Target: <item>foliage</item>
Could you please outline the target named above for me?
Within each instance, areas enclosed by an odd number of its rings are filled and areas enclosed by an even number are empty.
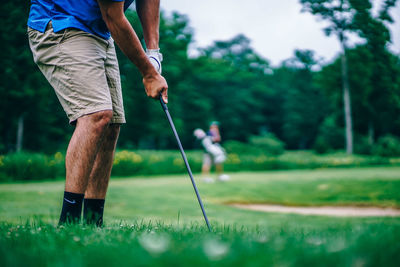
[[[328,114],[329,109],[328,100],[324,91],[314,82],[316,74],[311,70],[319,64],[313,51],[307,50],[295,50],[295,57],[284,62],[280,70],[286,72],[286,76],[282,78],[287,82],[285,90],[284,101],[282,102],[283,110],[283,116],[282,120],[283,134],[282,138],[286,143],[288,149],[306,149],[311,147],[317,135],[319,126],[324,119]]]
[[[400,139],[397,137],[389,135],[388,135],[380,138],[379,138],[377,142],[373,148],[373,154],[385,157],[395,157],[400,156]]]
[[[355,153],[363,155],[371,155],[374,144],[373,145],[370,138],[363,136],[358,136],[357,139],[357,141],[355,145]]]
[[[263,150],[264,154],[269,155],[280,155],[284,153],[284,143],[275,136],[276,135],[270,134],[264,134],[266,135],[258,136],[251,136],[249,139],[249,144],[258,147]]]
[[[373,16],[371,1],[355,0],[301,0],[304,10],[319,16],[325,20],[329,21],[329,25],[324,30],[327,35],[334,34],[338,37],[342,47],[341,70],[341,80],[343,84],[343,93],[346,127],[346,145],[348,153],[352,153],[354,128],[363,128],[364,132],[368,131],[369,139],[373,141],[376,137],[388,132],[396,132],[397,123],[383,124],[384,119],[388,117],[386,113],[398,112],[399,108],[398,104],[393,104],[393,99],[398,98],[400,80],[397,75],[399,68],[392,62],[391,55],[386,46],[392,40],[387,25],[393,22],[388,10],[396,5],[396,0],[381,1],[377,16]],[[360,46],[357,52],[363,52],[363,56],[356,60],[349,59],[346,41],[350,32],[357,33],[361,38],[365,38],[367,44]],[[351,67],[352,64],[361,64],[358,68]],[[352,110],[356,101],[361,103],[356,104],[355,112]],[[349,86],[353,96],[350,95]],[[353,97],[357,97],[355,102]]]
[[[281,155],[284,151],[284,143],[272,134],[265,134],[258,136],[251,136],[247,143],[242,142],[233,140],[229,140],[224,142],[224,147],[228,153],[232,154],[243,155],[263,156],[274,155]]]
[[[33,180],[54,179],[64,174],[64,156],[59,152],[52,156],[47,156],[43,154],[21,153],[10,154],[5,156],[0,156],[0,181],[19,180]]]
[[[326,153],[330,151],[339,149],[343,147],[344,141],[343,143],[344,137],[343,139],[344,132],[342,128],[338,127],[334,116],[330,116],[325,118],[319,128],[318,135],[313,146],[313,148],[316,152],[321,154]]]
[[[387,156],[398,156],[398,147],[394,146],[393,138],[384,138],[381,145],[377,146],[376,152],[377,156],[349,156],[339,153],[320,155],[305,151],[289,152],[282,153],[282,143],[272,137],[252,137],[253,145],[236,141],[227,141],[225,145],[228,152],[227,159],[224,165],[224,169],[229,172],[274,170],[305,169],[364,166],[385,165],[391,165],[396,166],[400,164],[399,158],[387,158]],[[182,174],[187,172],[179,151],[155,151],[145,150],[133,151],[124,150],[116,152],[112,171],[112,175],[121,177],[145,175],[155,175]],[[58,153],[48,156],[41,154],[19,153],[0,156],[0,182],[38,180],[61,179],[65,176],[65,160],[63,154]],[[186,151],[187,156],[193,173],[199,173],[201,169],[203,151]],[[389,155],[389,151],[393,153]]]
[[[329,21],[329,25],[324,28],[325,35],[332,35],[330,34],[340,35],[341,42],[345,38],[344,35],[351,27],[352,22],[354,14],[351,3],[353,1],[349,0],[299,0],[303,6],[303,10],[319,16],[325,20]],[[360,1],[368,4],[368,8],[372,7],[369,1]]]
[[[116,153],[112,173],[113,176],[149,175],[163,175],[181,173],[186,173],[186,168],[179,152],[175,151],[138,151],[136,152],[124,150]],[[188,155],[191,168],[195,171],[199,171],[201,164],[201,153],[193,153],[189,152]]]
[[[187,16],[177,13],[168,14],[162,13],[160,24],[160,48],[164,51],[163,72],[169,84],[170,111],[185,149],[194,149],[195,143],[192,133],[195,128],[207,129],[211,120],[219,120],[223,140],[247,142],[251,136],[272,133],[284,143],[287,149],[308,149],[319,147],[318,151],[323,152],[343,148],[343,113],[342,108],[340,66],[339,58],[323,65],[316,54],[309,50],[296,50],[291,58],[274,67],[254,50],[250,39],[241,33],[227,40],[217,40],[209,46],[198,49],[198,57],[188,57],[188,49],[193,43],[195,33]],[[29,2],[18,0],[1,5],[1,11],[10,15],[1,17],[0,21],[4,26],[0,36],[3,54],[0,76],[0,154],[15,152],[17,121],[22,118],[24,123],[24,134],[23,147],[26,151],[52,153],[65,150],[73,128],[69,125],[53,91],[33,62],[26,35],[26,22],[29,10]],[[371,10],[369,1],[353,1],[345,1],[345,9],[352,14],[345,17],[345,29],[357,33],[366,43],[347,50],[349,69],[349,80],[352,91],[352,106],[356,144],[361,144],[363,139],[375,141],[388,134],[397,135],[400,131],[400,92],[400,58],[386,48],[390,35],[386,25],[392,21],[389,12],[397,1],[384,1],[375,18]],[[158,102],[150,100],[145,96],[140,75],[131,62],[117,49],[123,89],[124,102],[127,121],[120,133],[119,146],[123,149],[172,149],[177,146]],[[308,11],[316,12],[315,7],[331,4],[335,7],[326,14],[336,18],[332,25],[343,27],[336,5],[340,1],[302,1]],[[129,9],[126,15],[143,43],[143,34],[137,14]],[[121,165],[121,172],[130,172],[126,166]]]
[[[14,151],[16,142],[17,122],[19,118],[23,118],[25,131],[24,140],[24,147],[36,151],[52,152],[64,148],[71,130],[68,126],[67,120],[52,89],[33,62],[32,55],[28,44],[26,23],[29,11],[30,1],[17,0],[12,2],[4,3],[0,6],[0,12],[8,15],[0,16],[0,24],[3,25],[0,35],[2,56],[2,63],[0,66],[0,153]]]
[[[247,143],[242,142],[233,140],[229,140],[224,142],[224,147],[229,154],[246,155],[256,155],[263,154],[263,150],[260,148],[256,146],[251,145]]]

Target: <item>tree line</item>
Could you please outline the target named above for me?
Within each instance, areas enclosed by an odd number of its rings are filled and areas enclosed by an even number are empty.
[[[193,131],[196,127],[206,129],[211,121],[219,121],[224,140],[236,140],[245,142],[252,136],[274,135],[285,143],[287,149],[318,149],[323,152],[332,149],[352,148],[348,152],[365,153],[380,138],[390,135],[400,136],[400,57],[387,49],[391,39],[387,24],[393,22],[389,12],[395,5],[396,1],[384,1],[377,16],[372,15],[372,4],[366,0],[343,0],[309,1],[301,0],[305,11],[320,16],[331,23],[324,31],[328,34],[336,34],[343,45],[341,53],[329,64],[321,64],[317,55],[311,50],[295,50],[292,58],[283,61],[279,67],[272,67],[268,60],[259,55],[251,46],[251,42],[243,33],[228,40],[219,40],[207,47],[199,49],[199,56],[192,58],[188,57],[188,49],[193,40],[194,33],[188,17],[178,13],[162,14],[160,25],[160,48],[164,55],[163,73],[169,84],[169,108],[184,146],[192,149],[194,145]],[[22,149],[50,153],[65,149],[72,131],[53,91],[33,62],[26,35],[26,22],[29,11],[29,2],[19,0],[1,4],[1,11],[7,15],[0,18],[4,29],[0,32],[3,57],[0,72],[0,153],[7,153]],[[127,124],[122,128],[118,147],[132,149],[166,149],[175,148],[175,142],[159,103],[146,97],[139,72],[121,52],[117,50],[121,75]],[[142,41],[144,37],[135,11],[128,10],[126,14]],[[365,42],[349,48],[345,37],[351,32],[358,34]]]

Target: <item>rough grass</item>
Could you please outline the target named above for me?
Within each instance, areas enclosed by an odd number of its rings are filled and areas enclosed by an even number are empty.
[[[112,179],[106,204],[105,227],[100,229],[77,226],[59,228],[55,227],[59,214],[63,185],[61,181],[5,184],[0,185],[0,266],[105,266],[191,266],[396,266],[400,260],[400,218],[340,218],[269,213],[242,210],[226,206],[226,202],[251,202],[274,203],[286,205],[362,205],[400,208],[400,168],[365,168],[361,169],[337,169],[265,172],[259,173],[235,173],[229,183],[205,184],[197,181],[213,230],[212,234],[207,231],[189,179],[185,176],[178,176],[126,179]]]
[[[25,225],[14,226],[5,224],[0,225],[0,266],[7,266],[396,266],[400,260],[400,245],[398,241],[400,237],[399,223],[390,224],[350,224],[320,229],[303,228],[289,222],[277,228],[252,229],[216,226],[213,233],[208,233],[205,228],[194,225],[187,225],[181,228],[176,228],[163,224],[150,224],[114,225],[100,229],[76,227],[58,228],[47,224]]]

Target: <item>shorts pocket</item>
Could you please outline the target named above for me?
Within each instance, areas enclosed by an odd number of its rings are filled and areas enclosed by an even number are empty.
[[[29,39],[33,39],[37,37],[38,33],[41,33],[38,31],[33,29],[28,26],[27,28],[27,32]]]

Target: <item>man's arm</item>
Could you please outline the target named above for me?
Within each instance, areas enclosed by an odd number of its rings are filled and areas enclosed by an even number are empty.
[[[138,68],[143,77],[143,82],[148,96],[157,99],[160,93],[162,92],[164,101],[168,103],[167,92],[168,86],[165,80],[155,69],[148,59],[135,32],[124,14],[124,2],[114,2],[106,0],[97,0],[99,4],[103,18],[113,38],[123,52]],[[158,37],[158,30],[157,35]]]
[[[159,49],[159,29],[160,13],[159,9],[160,5],[160,0],[136,0],[136,8],[143,30],[144,39],[146,44],[147,49]]]
[[[161,74],[162,68],[161,66],[162,56],[159,49],[159,34],[160,12],[160,0],[136,0],[136,10],[140,20],[146,45],[146,53],[150,60],[150,61],[159,73]]]

